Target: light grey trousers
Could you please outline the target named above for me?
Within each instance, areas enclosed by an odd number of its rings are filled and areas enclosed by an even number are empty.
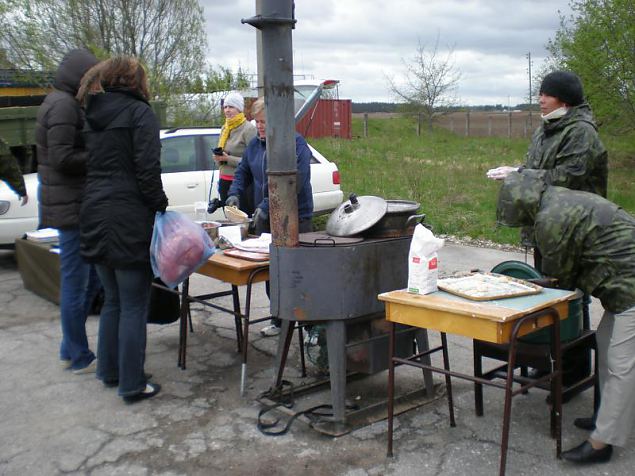
[[[592,439],[618,446],[624,446],[630,434],[635,422],[635,306],[617,315],[606,310],[596,331],[598,351],[598,372],[601,392],[601,402],[596,421],[596,428],[591,435]]]

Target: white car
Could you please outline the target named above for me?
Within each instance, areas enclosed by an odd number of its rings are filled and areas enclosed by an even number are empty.
[[[196,220],[210,220],[224,218],[221,208],[212,215],[207,215],[206,209],[209,198],[218,197],[218,171],[212,158],[211,150],[217,145],[220,128],[176,128],[161,130],[160,135],[162,144],[161,161],[163,186],[169,200],[169,210],[176,210],[186,214]],[[38,178],[36,173],[24,175],[29,200],[26,205],[21,206],[17,196],[4,182],[0,180],[0,248],[12,247],[16,238],[22,237],[26,232],[38,229],[38,209],[37,196]],[[340,205],[344,196],[340,189],[339,172],[335,163],[329,161],[313,147],[309,146],[313,156],[311,162],[311,179],[314,203],[314,216],[329,213]]]

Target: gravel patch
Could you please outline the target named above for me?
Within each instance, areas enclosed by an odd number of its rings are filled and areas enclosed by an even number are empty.
[[[470,238],[472,237],[460,237],[453,235],[447,235],[441,234],[436,236],[450,243],[468,246],[514,252],[523,253],[527,252],[528,255],[533,255],[533,249],[527,249],[523,246],[507,244],[501,244],[489,240]]]

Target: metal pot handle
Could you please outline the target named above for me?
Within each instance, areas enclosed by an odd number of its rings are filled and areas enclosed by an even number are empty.
[[[405,229],[411,226],[412,222],[416,222],[415,225],[418,224],[422,224],[425,219],[426,215],[424,214],[420,214],[416,215],[413,215],[407,218]],[[418,223],[417,219],[419,219]]]

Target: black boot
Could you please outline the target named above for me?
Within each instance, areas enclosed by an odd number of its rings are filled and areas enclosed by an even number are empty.
[[[612,445],[607,445],[606,447],[597,450],[592,447],[591,443],[587,440],[578,446],[562,453],[561,457],[568,461],[581,464],[600,463],[607,462],[610,460],[612,453]]]

